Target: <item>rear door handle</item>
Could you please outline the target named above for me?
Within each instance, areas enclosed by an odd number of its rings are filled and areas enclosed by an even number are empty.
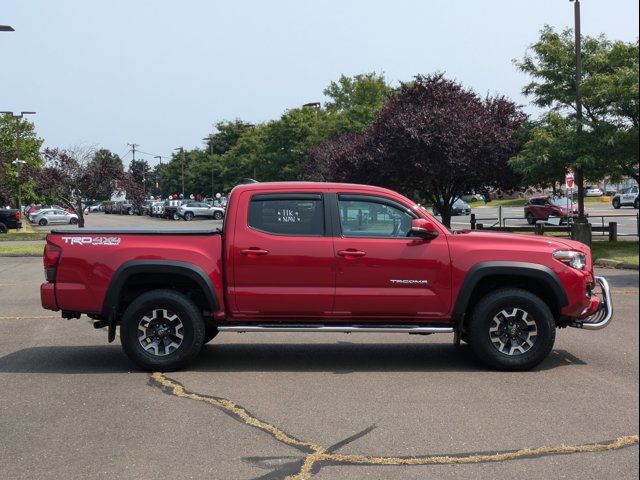
[[[337,252],[337,255],[349,259],[366,256],[366,252],[354,249],[347,249],[345,250],[341,250]]]
[[[250,247],[252,248],[242,249],[240,253],[243,255],[251,257],[263,256],[268,254],[269,252],[268,250],[262,249],[255,247]]]

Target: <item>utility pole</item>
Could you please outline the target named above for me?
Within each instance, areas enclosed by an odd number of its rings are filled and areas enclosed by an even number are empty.
[[[135,164],[135,159],[136,147],[137,147],[140,145],[133,143],[129,144],[126,145],[131,146],[132,152],[132,160]]]
[[[20,159],[20,120],[26,115],[33,115],[37,112],[27,111],[23,111],[18,114],[11,111],[1,111],[0,114],[10,114],[15,121],[16,135],[16,159],[11,163],[16,165],[17,171],[16,171],[18,187],[18,209],[22,215],[21,181],[21,173],[22,165],[26,163],[23,159]]]

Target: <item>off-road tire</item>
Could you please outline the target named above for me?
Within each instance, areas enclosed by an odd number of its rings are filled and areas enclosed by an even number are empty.
[[[8,232],[8,228],[4,223],[0,222],[0,234],[6,234]]]
[[[172,219],[172,220],[176,221],[180,219],[180,217],[178,213],[176,212],[174,212],[171,217]]]
[[[195,304],[187,297],[175,291],[166,289],[159,289],[142,294],[128,306],[122,318],[120,331],[121,343],[124,351],[130,360],[145,370],[152,371],[172,371],[182,368],[194,359],[200,351],[204,342],[205,334],[205,327],[201,312]],[[164,356],[155,355],[145,350],[141,344],[138,335],[138,327],[141,320],[150,312],[157,309],[165,309],[177,315],[183,326],[183,337],[182,342],[176,350]]]
[[[556,327],[553,315],[546,303],[537,296],[525,290],[514,288],[506,288],[489,293],[477,303],[471,316],[469,327],[469,342],[476,356],[484,363],[494,369],[506,371],[522,371],[531,369],[543,361],[552,350],[555,341]],[[500,351],[490,339],[490,330],[494,323],[494,318],[503,311],[510,311],[514,309],[521,309],[528,313],[528,319],[535,321],[537,332],[533,345],[526,352],[515,355],[509,355]]]
[[[614,209],[619,209],[621,208],[621,204],[620,199],[615,198],[612,202],[612,205]]]

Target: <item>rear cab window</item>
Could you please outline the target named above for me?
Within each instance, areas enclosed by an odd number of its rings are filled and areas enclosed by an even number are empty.
[[[275,235],[298,236],[324,236],[326,231],[323,196],[319,193],[306,193],[300,194],[254,194],[249,202],[248,227],[261,232]]]

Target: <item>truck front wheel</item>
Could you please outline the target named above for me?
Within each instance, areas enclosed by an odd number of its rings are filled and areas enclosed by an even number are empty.
[[[219,333],[217,327],[207,326],[205,327],[204,344],[208,343],[214,339],[217,335]]]
[[[556,331],[554,317],[546,303],[535,295],[525,290],[513,288],[507,288],[492,292],[479,301],[472,314],[469,327],[469,343],[478,358],[492,368],[509,371],[519,371],[531,369],[545,359],[553,348]]]
[[[201,313],[196,305],[187,297],[172,290],[154,290],[143,294],[130,304],[123,315],[120,332],[122,347],[131,360],[145,370],[169,371],[178,369],[191,362],[200,351],[204,342],[205,326]]]

